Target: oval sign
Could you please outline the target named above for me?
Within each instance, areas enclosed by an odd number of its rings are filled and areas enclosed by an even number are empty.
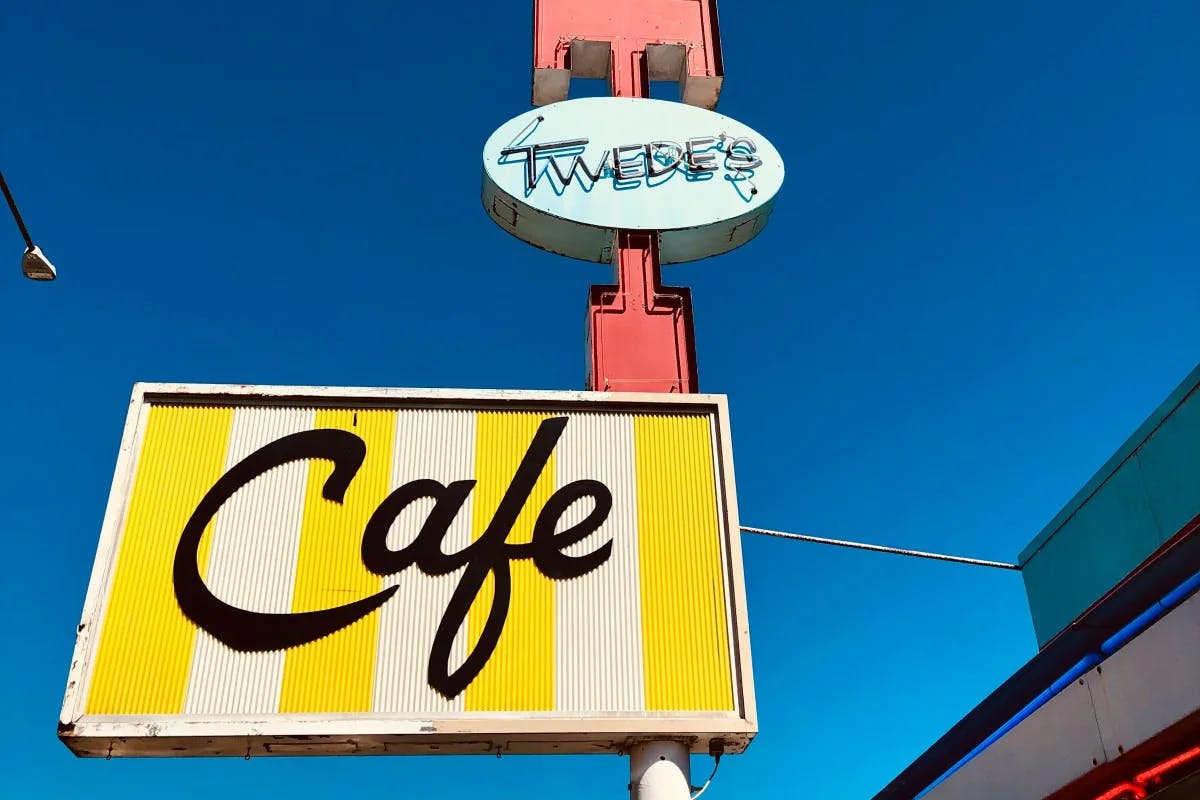
[[[555,253],[590,261],[611,261],[615,230],[659,231],[662,263],[690,261],[732,250],[755,236],[765,226],[784,175],[783,158],[761,134],[730,118],[698,107],[650,99],[599,97],[564,101],[534,109],[503,124],[484,144],[483,205],[497,224],[522,240]]]

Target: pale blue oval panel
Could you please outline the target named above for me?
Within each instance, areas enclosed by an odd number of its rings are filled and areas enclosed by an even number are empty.
[[[649,99],[599,97],[564,101],[534,109],[503,124],[485,143],[482,200],[489,215],[505,230],[539,248],[574,258],[601,262],[611,260],[615,230],[660,231],[662,263],[690,261],[732,250],[754,237],[765,226],[784,176],[783,158],[763,135],[729,117],[694,106]]]

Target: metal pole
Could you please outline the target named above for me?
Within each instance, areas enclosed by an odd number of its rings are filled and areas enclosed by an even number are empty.
[[[20,214],[14,199],[4,178],[2,172],[0,172],[0,186],[14,218],[26,244],[27,249],[33,249],[34,244]]]
[[[636,745],[630,749],[630,782],[629,787],[631,800],[690,800],[690,753],[687,745],[683,742],[667,740],[659,740]]]

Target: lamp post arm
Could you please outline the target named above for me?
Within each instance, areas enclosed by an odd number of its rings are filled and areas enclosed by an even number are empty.
[[[32,249],[34,244],[20,214],[20,213],[2,172],[0,172],[0,190],[2,190],[13,216],[26,244],[27,249]]]

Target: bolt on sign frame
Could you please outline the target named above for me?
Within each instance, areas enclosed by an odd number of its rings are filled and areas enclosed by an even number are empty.
[[[718,741],[728,753],[743,750],[757,730],[727,409],[723,395],[384,389],[141,384],[135,386],[60,718],[59,736],[79,756],[626,752],[643,741],[669,737],[702,754]]]

